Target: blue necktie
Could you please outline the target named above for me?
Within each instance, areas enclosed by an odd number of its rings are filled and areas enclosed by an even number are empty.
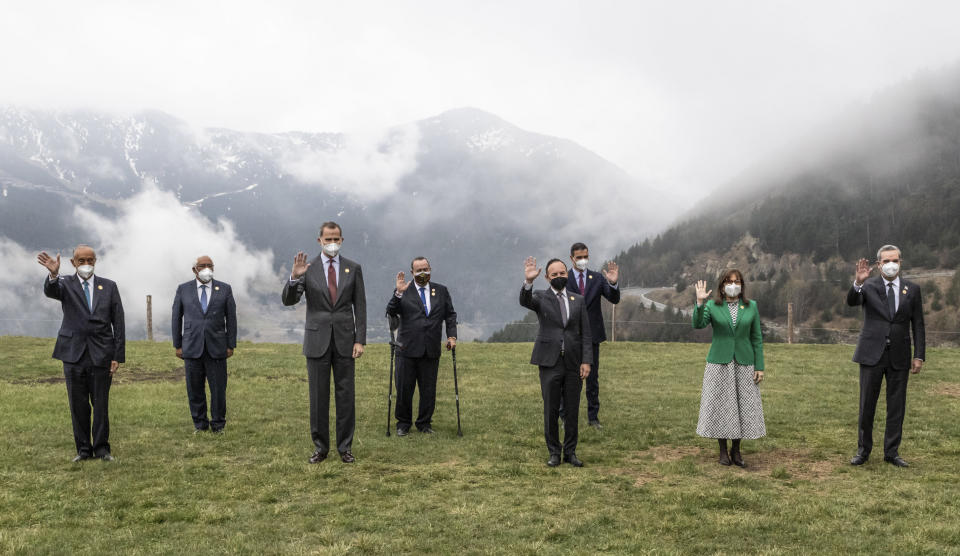
[[[206,290],[207,285],[201,285],[201,294],[200,301],[203,313],[207,313],[208,301]]]
[[[420,296],[424,309],[425,312],[428,316],[429,312],[427,305],[425,294],[425,290],[424,286],[419,288],[420,294]]]
[[[86,299],[88,305],[88,309],[92,312],[92,301],[88,281],[83,281],[83,287]]]

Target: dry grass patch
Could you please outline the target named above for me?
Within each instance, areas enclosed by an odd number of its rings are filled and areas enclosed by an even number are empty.
[[[956,383],[938,383],[931,391],[935,394],[949,397],[960,398],[960,384]]]

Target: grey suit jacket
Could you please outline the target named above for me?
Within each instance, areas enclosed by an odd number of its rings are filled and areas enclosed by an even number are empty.
[[[303,354],[310,358],[319,358],[325,354],[331,342],[331,335],[339,354],[346,356],[352,353],[353,343],[366,344],[366,306],[364,285],[361,266],[357,263],[341,256],[336,300],[332,303],[327,285],[324,261],[322,253],[312,260],[306,274],[296,281],[287,280],[282,292],[282,304],[289,306],[297,304],[305,293],[307,304],[303,349]]]
[[[569,315],[565,326],[562,321],[560,302],[551,289],[537,290],[521,288],[519,299],[520,305],[534,311],[538,315],[539,327],[529,363],[550,368],[557,365],[563,347],[565,366],[569,369],[577,369],[582,363],[593,364],[593,343],[588,313],[582,296],[567,289],[566,294],[569,300]]]

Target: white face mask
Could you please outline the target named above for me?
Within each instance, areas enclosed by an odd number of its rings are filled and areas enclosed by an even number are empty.
[[[77,268],[77,272],[80,277],[85,280],[89,279],[93,275],[94,269],[94,265],[82,265]]]
[[[724,287],[724,291],[728,298],[733,298],[738,297],[741,291],[741,286],[736,284],[726,284]]]
[[[207,268],[202,268],[198,273],[198,277],[201,282],[206,283],[212,280],[214,273],[213,269]]]
[[[575,261],[575,267],[579,270],[583,271],[587,269],[588,263],[588,259],[586,258],[582,258],[584,259],[579,259]]]
[[[898,263],[890,262],[882,265],[881,270],[882,274],[889,279],[892,279],[896,277],[899,271],[900,267]]]
[[[323,245],[323,252],[331,258],[336,256],[339,252],[340,248],[340,244],[335,242],[331,242]]]

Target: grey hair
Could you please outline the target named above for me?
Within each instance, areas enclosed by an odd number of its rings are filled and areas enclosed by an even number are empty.
[[[429,261],[426,257],[420,256],[418,256],[411,261],[411,271],[413,268],[413,264],[418,261],[426,261],[429,267]]]
[[[887,244],[879,248],[876,258],[879,261],[881,257],[881,253],[887,251],[897,251],[898,255],[902,257],[902,253],[900,249],[896,246],[891,244]]]

